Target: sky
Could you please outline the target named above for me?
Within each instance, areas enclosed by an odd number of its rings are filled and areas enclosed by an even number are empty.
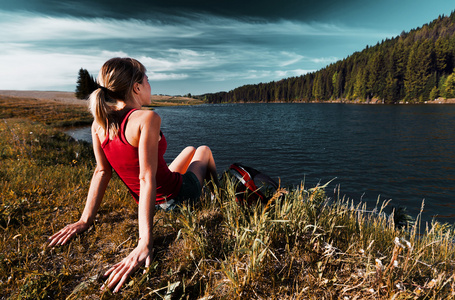
[[[113,57],[133,57],[142,62],[146,67],[153,94],[178,95],[195,95],[230,90],[243,85],[274,81],[313,72],[387,38],[392,38],[404,31],[409,31],[432,21],[440,15],[450,15],[455,9],[454,0],[288,0],[282,1],[208,0],[73,0],[67,1],[45,0],[0,0],[0,90],[75,91],[79,68],[87,69],[95,78],[104,62]]]

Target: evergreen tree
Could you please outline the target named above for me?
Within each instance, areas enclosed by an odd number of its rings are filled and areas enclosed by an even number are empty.
[[[432,100],[432,101],[438,98],[439,96],[439,91],[438,87],[435,86],[430,93],[430,100]]]
[[[354,85],[354,90],[353,97],[352,95],[353,100],[361,99],[365,99],[366,95],[366,90],[365,71],[363,70],[359,70],[356,76],[356,79]]]
[[[384,58],[382,51],[377,51],[373,56],[368,65],[369,75],[367,85],[368,83],[367,90],[371,98],[376,97],[382,99],[384,98],[383,92],[384,92],[386,81],[386,68]]]
[[[315,100],[321,100],[323,96],[323,87],[322,78],[321,80],[322,75],[321,72],[317,72],[315,77],[314,80],[312,90],[312,94]]]
[[[448,76],[443,86],[444,90],[444,96],[446,99],[449,98],[455,98],[455,73],[452,73],[452,74]]]
[[[436,42],[435,45],[436,56],[437,70],[441,73],[447,73],[450,69],[448,70],[450,58],[449,45],[448,40],[441,37],[439,37]]]
[[[417,66],[417,49],[418,45],[416,42],[413,47],[412,47],[408,57],[406,74],[405,79],[405,85],[406,97],[408,100],[417,98],[417,80],[418,82],[417,73],[418,73]]]
[[[383,94],[385,101],[385,103],[389,104],[394,103],[397,101],[396,96],[398,93],[398,81],[397,79],[393,77],[392,73],[388,73],[387,75],[386,82],[386,87]]]
[[[412,48],[409,57],[407,64],[407,69],[405,83],[406,92],[408,100],[416,100],[421,101],[424,99],[429,99],[429,94],[434,85],[430,80],[432,79],[432,71],[434,64],[434,55],[429,41],[426,40],[422,43],[415,43]]]
[[[79,72],[76,89],[75,94],[78,99],[87,99],[90,94],[95,90],[97,89],[97,84],[95,80],[89,73],[86,69],[80,68]]]
[[[335,101],[338,97],[339,99],[339,93],[340,91],[338,89],[338,73],[336,70],[332,77],[333,93],[332,97],[333,97]]]
[[[343,95],[345,91],[346,76],[345,73],[346,73],[345,66],[343,63],[342,66],[337,75],[336,86],[336,88],[334,88],[334,94],[336,90],[337,96],[337,98],[343,98]]]
[[[391,66],[390,68],[394,79],[393,81],[396,85],[396,89],[392,99],[394,103],[398,101],[405,97],[404,81],[405,77],[406,69],[407,51],[404,46],[403,42],[400,39],[393,48],[392,53],[391,62],[390,60]]]

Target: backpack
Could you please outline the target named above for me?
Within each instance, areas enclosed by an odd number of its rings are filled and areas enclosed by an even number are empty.
[[[235,179],[236,199],[237,203],[243,205],[245,202],[250,205],[259,201],[264,204],[266,204],[270,198],[266,196],[270,190],[278,190],[278,184],[273,179],[253,168],[237,163],[233,163],[229,168],[229,174]]]

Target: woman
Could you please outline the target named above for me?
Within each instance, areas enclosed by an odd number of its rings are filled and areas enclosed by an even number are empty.
[[[151,89],[144,66],[133,58],[114,58],[107,61],[101,69],[97,79],[100,87],[90,95],[90,108],[94,118],[92,129],[93,148],[97,164],[91,182],[84,210],[80,220],[63,228],[49,238],[49,246],[63,245],[76,235],[88,229],[93,222],[114,169],[127,186],[138,204],[139,241],[137,246],[128,256],[108,270],[105,274],[108,278],[107,287],[117,292],[129,276],[143,264],[147,267],[151,260],[153,244],[152,228],[156,204],[166,208],[187,199],[197,200],[201,194],[201,187],[205,179],[216,178],[216,167],[211,150],[206,145],[198,148],[186,147],[168,167],[165,162],[163,156],[167,146],[166,140],[160,129],[161,119],[155,112],[148,110],[141,110],[141,106],[151,103]]]

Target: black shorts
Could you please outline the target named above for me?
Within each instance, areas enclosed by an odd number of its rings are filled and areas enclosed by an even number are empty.
[[[179,193],[177,197],[176,198],[177,202],[181,202],[186,200],[190,200],[195,201],[199,199],[201,195],[201,185],[197,177],[193,172],[189,171],[182,175],[182,185]]]
[[[196,175],[192,172],[189,171],[182,175],[182,183],[181,188],[177,196],[173,199],[171,199],[166,202],[162,204],[157,205],[159,209],[167,211],[171,210],[185,201],[193,202],[194,203],[198,201],[201,196],[201,192],[202,188],[200,183]]]

